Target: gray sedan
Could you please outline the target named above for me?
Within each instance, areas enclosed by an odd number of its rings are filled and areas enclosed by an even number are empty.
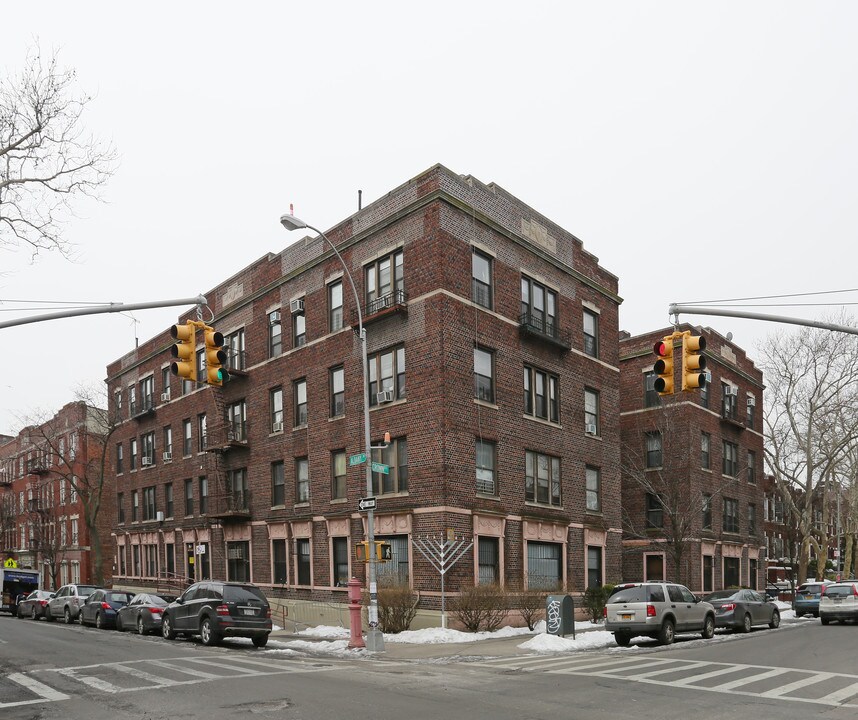
[[[129,603],[119,610],[116,620],[116,626],[118,630],[135,630],[142,635],[156,631],[160,632],[163,609],[175,598],[171,596],[165,597],[147,593],[141,593],[134,596]]]
[[[711,593],[703,598],[707,602],[711,603],[715,608],[716,627],[728,627],[740,631],[749,633],[754,625],[764,624],[773,629],[778,627],[780,623],[780,613],[776,605],[765,594],[746,589],[729,589]]]

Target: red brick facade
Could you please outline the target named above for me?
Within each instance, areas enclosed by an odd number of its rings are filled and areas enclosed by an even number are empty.
[[[372,459],[392,464],[391,487],[379,491],[375,535],[392,540],[396,560],[381,567],[381,576],[397,572],[421,593],[423,607],[436,607],[439,577],[411,541],[414,537],[457,535],[477,542],[445,579],[451,592],[482,577],[513,586],[560,581],[569,591],[583,591],[588,581],[614,581],[621,558],[618,314],[617,280],[574,237],[500,188],[435,166],[326,232],[352,274],[363,306],[370,359],[382,378],[390,377],[393,400],[374,404],[370,414],[373,445],[389,431],[398,454],[374,452]],[[164,576],[251,579],[274,597],[304,599],[345,598],[344,577],[365,575],[351,548],[364,537],[366,516],[357,511],[357,501],[366,494],[364,467],[346,465],[344,497],[335,497],[334,452],[362,453],[363,399],[360,342],[353,331],[355,304],[343,267],[321,238],[305,238],[254,263],[207,294],[213,325],[243,351],[243,371],[221,388],[199,385],[184,395],[178,378],[168,374],[171,340],[166,330],[108,366],[108,390],[121,423],[112,441],[119,513],[115,525],[117,584],[146,587],[170,584]],[[401,252],[401,285],[369,299],[366,274],[371,267],[382,282],[386,257],[395,268]],[[329,286],[342,282],[344,328],[332,330]],[[585,389],[597,400],[595,433],[585,433]],[[474,282],[472,264],[475,251],[491,272],[486,287]],[[342,366],[344,378],[343,412],[339,414],[331,370]],[[283,352],[270,352],[272,313],[279,313]],[[282,499],[274,488],[272,464],[283,462],[285,481]],[[476,354],[491,368],[477,399]],[[306,422],[294,390],[298,381],[306,381]],[[296,316],[303,314],[307,342],[295,345]],[[282,418],[272,410],[272,390],[283,389]],[[477,471],[477,444],[495,464]],[[557,418],[547,393],[537,392],[543,382],[555,388]],[[525,409],[525,373],[533,385],[531,409]],[[192,427],[190,453],[183,448],[184,421]],[[201,477],[208,490],[206,513],[200,513]],[[205,449],[201,448],[199,416],[206,414]],[[535,478],[532,500],[526,487],[529,466]],[[185,507],[186,481],[192,489],[192,508]],[[132,440],[137,441],[136,468],[130,466]],[[303,299],[303,312],[293,313],[292,301]],[[588,511],[587,466],[593,478]],[[346,547],[348,570],[337,563]],[[165,493],[171,483],[173,498],[170,510]],[[166,427],[172,434],[172,447],[165,447]],[[584,312],[591,319],[585,339]]]

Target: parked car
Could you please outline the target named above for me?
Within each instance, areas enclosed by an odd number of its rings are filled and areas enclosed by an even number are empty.
[[[696,597],[684,586],[672,583],[646,582],[647,583],[624,584],[609,598],[604,611],[606,630],[613,632],[616,643],[621,646],[628,646],[632,637],[641,635],[656,638],[663,644],[672,644],[676,633],[699,632],[704,639],[713,638],[715,627],[715,609],[711,604]]]
[[[28,617],[33,620],[37,620],[42,617],[45,617],[47,603],[53,596],[52,592],[44,590],[34,590],[23,598],[18,601],[17,606],[17,614],[18,618],[23,618]]]
[[[704,596],[703,600],[712,604],[715,609],[716,627],[727,627],[747,633],[751,632],[752,626],[766,624],[773,629],[778,627],[780,623],[780,613],[776,605],[765,594],[746,589],[728,589],[714,592]]]
[[[815,581],[802,584],[796,589],[794,602],[795,616],[799,617],[806,614],[811,614],[815,617],[819,617],[819,607],[821,592],[828,585],[832,584],[831,581],[824,580],[822,581]]]
[[[858,620],[858,581],[851,580],[842,582],[830,584],[825,587],[819,601],[818,612],[822,625],[828,625],[831,620],[842,622],[849,620]]]
[[[118,610],[116,624],[117,630],[135,629],[139,634],[143,635],[153,631],[160,631],[163,611],[175,598],[174,596],[167,597],[146,593],[141,593],[134,596],[128,604]]]
[[[178,634],[189,635],[199,635],[204,645],[216,645],[225,637],[250,637],[255,647],[265,647],[272,628],[271,613],[269,603],[260,589],[252,584],[244,583],[208,581],[194,584],[162,612],[162,635],[168,639],[174,639]]]
[[[133,593],[119,591],[98,589],[88,596],[80,609],[79,620],[81,625],[91,624],[100,629],[115,627],[117,611],[126,605],[134,597]]]
[[[61,618],[68,624],[76,621],[80,612],[80,608],[87,597],[99,588],[89,585],[67,584],[58,589],[47,605],[46,620],[51,621]]]

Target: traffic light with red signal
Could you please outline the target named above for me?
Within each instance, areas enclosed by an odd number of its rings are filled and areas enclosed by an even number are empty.
[[[701,354],[706,348],[706,337],[692,335],[690,331],[684,331],[682,338],[682,391],[706,387],[706,375],[704,371],[706,367],[706,358]]]
[[[660,341],[656,342],[653,347],[654,354],[660,358],[655,362],[654,370],[658,377],[655,379],[654,388],[661,396],[670,395],[674,393],[674,366],[673,357],[674,353],[673,334],[665,337]]]
[[[196,324],[190,320],[183,324],[173,325],[170,331],[171,337],[177,341],[171,348],[171,356],[177,359],[170,364],[171,372],[184,380],[197,381],[197,373],[195,353]]]

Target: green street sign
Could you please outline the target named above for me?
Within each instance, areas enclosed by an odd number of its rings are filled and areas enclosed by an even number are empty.
[[[373,462],[372,461],[371,466],[372,471],[380,473],[387,475],[390,471],[390,466],[381,463]]]
[[[364,463],[367,459],[366,453],[358,453],[360,454],[351,455],[349,458],[349,465],[352,466]]]

